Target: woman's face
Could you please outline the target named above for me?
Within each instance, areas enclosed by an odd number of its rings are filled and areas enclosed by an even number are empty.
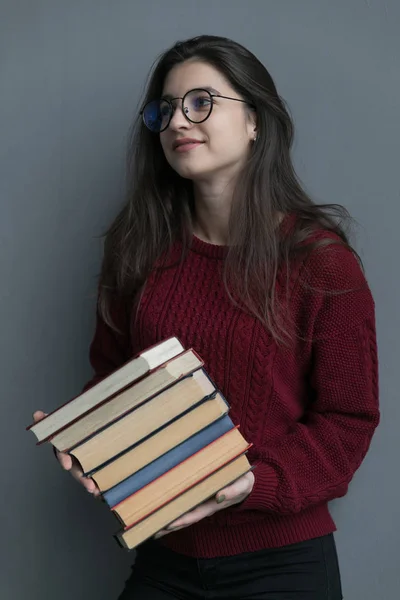
[[[196,181],[207,181],[216,177],[231,180],[241,169],[248,155],[250,147],[255,137],[255,128],[254,115],[246,103],[215,97],[213,101],[212,111],[207,120],[201,123],[193,123],[187,120],[183,113],[181,100],[174,100],[173,104],[176,110],[167,129],[160,134],[160,141],[167,160],[173,169],[181,176]],[[233,98],[242,99],[219,71],[207,63],[193,60],[178,65],[169,72],[164,84],[162,97],[181,98],[190,90],[201,88],[210,89],[211,93],[216,93]],[[186,139],[195,140],[195,143],[184,144],[176,147],[176,143]]]

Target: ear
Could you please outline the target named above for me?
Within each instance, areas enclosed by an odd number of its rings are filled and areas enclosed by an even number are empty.
[[[247,132],[248,132],[249,139],[252,143],[253,142],[257,139],[257,128],[256,113],[254,110],[250,110],[248,114]]]

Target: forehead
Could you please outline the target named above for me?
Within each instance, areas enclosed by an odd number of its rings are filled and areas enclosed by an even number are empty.
[[[232,91],[230,84],[220,72],[212,66],[204,62],[196,61],[187,61],[174,67],[168,74],[164,83],[162,95],[165,96],[178,97],[182,96],[189,90],[196,88],[205,88],[216,93],[224,94]]]

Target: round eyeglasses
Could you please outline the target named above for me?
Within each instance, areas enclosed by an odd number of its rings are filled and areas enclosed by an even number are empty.
[[[183,97],[170,98],[163,98],[146,103],[140,114],[146,127],[151,131],[155,133],[161,133],[167,129],[176,109],[173,102],[177,100],[181,100],[182,111],[187,120],[192,123],[202,123],[208,119],[212,111],[215,97],[236,101],[248,104],[246,100],[224,96],[219,94],[213,93],[206,89],[199,88],[188,91]]]

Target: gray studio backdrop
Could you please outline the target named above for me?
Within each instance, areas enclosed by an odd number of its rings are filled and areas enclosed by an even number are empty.
[[[123,195],[125,135],[137,108],[146,75],[157,54],[178,39],[202,33],[227,35],[248,46],[270,69],[283,96],[287,99],[297,125],[296,164],[303,181],[318,201],[345,203],[359,222],[357,247],[363,257],[376,302],[380,349],[382,421],[368,457],[354,479],[347,497],[331,505],[339,530],[337,536],[346,600],[396,600],[399,596],[399,416],[399,248],[399,95],[400,3],[396,0],[272,0],[135,1],[127,0],[1,0],[0,7],[0,199],[1,430],[0,593],[1,600],[51,600],[116,599],[133,559],[124,553],[111,538],[116,523],[106,510],[57,467],[48,447],[35,448],[33,435],[24,431],[35,408],[50,410],[76,393],[90,374],[87,352],[93,328],[95,282],[101,255],[100,235],[116,211]]]

